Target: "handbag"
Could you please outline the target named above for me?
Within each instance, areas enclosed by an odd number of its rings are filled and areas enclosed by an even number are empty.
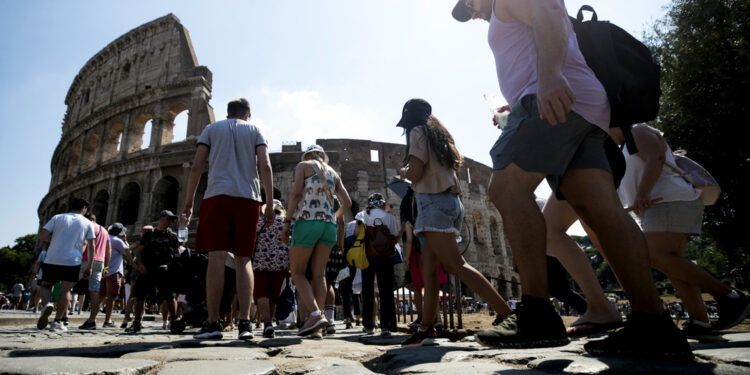
[[[704,167],[684,155],[687,153],[683,150],[676,150],[673,154],[676,166],[668,162],[664,162],[690,184],[701,191],[700,198],[705,206],[709,206],[715,204],[721,193],[721,189],[718,183]]]
[[[290,277],[288,275],[286,278],[286,285],[279,297],[276,309],[276,319],[280,321],[285,319],[294,311],[295,307],[295,299],[294,292],[291,287]]]

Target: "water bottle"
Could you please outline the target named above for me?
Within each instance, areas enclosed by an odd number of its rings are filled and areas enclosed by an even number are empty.
[[[488,105],[493,116],[494,120],[500,130],[504,129],[507,124],[510,112],[499,112],[500,108],[505,105],[503,100],[493,95],[484,94],[483,96]]]
[[[183,243],[187,242],[188,238],[188,237],[187,219],[185,214],[181,214],[179,218],[178,239],[179,242]]]

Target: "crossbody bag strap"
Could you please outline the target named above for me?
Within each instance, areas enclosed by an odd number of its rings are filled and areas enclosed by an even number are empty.
[[[326,176],[322,172],[317,160],[313,162],[312,167],[319,178],[322,184],[332,208],[335,206],[335,201],[329,185],[327,183]]]

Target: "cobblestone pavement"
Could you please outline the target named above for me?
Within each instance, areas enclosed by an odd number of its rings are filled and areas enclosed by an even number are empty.
[[[277,330],[277,337],[273,339],[256,338],[248,342],[236,341],[236,332],[226,332],[223,340],[203,341],[192,339],[193,329],[183,335],[171,335],[161,328],[161,321],[145,321],[142,334],[126,334],[120,329],[77,330],[80,318],[72,321],[68,332],[58,333],[35,329],[35,316],[0,314],[0,374],[100,374],[104,375],[137,374],[213,374],[342,374],[351,375],[381,373],[388,374],[501,374],[525,375],[569,373],[574,374],[750,374],[750,333],[733,333],[724,335],[723,340],[710,343],[691,343],[697,359],[691,363],[683,363],[597,358],[584,354],[582,340],[576,340],[564,347],[548,349],[502,350],[486,348],[474,343],[469,336],[458,343],[439,338],[439,346],[401,348],[398,343],[406,336],[403,332],[390,337],[364,336],[359,326],[346,330],[343,325],[337,325],[337,333],[320,340],[297,338],[291,330]]]

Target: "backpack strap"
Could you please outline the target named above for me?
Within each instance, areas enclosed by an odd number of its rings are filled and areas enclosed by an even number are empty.
[[[326,177],[322,172],[318,161],[314,159],[314,163],[311,165],[315,172],[318,176],[323,186],[330,204],[331,204],[331,208],[335,206],[335,201],[329,185],[327,184]]]

